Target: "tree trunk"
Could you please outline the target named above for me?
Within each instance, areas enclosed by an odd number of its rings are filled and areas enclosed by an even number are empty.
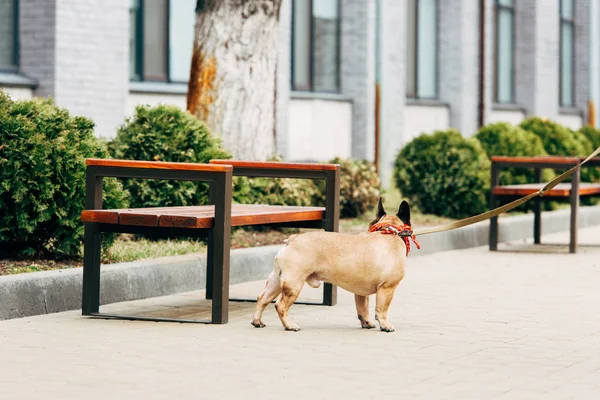
[[[279,14],[282,0],[198,0],[194,46],[187,100],[187,109],[199,119],[205,122],[213,134],[222,138],[224,147],[238,159],[264,160],[274,154],[275,106],[275,73],[276,69]]]

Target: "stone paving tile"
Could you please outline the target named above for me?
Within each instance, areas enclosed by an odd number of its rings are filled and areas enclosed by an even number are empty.
[[[359,328],[351,294],[340,290],[337,307],[293,306],[290,314],[304,329],[299,333],[284,332],[272,306],[265,313],[267,328],[259,330],[249,325],[253,304],[232,302],[229,324],[221,326],[86,319],[77,311],[0,322],[0,400],[9,399],[249,399],[294,398],[327,399],[337,398],[360,399],[600,399],[600,247],[584,247],[579,254],[499,251],[491,254],[485,247],[410,258],[407,273],[396,294],[389,316],[398,330],[391,334]],[[102,311],[172,316],[181,315],[208,318],[209,306],[201,291],[104,306]],[[255,297],[263,289],[264,281],[232,286],[232,296]],[[581,240],[592,243],[600,237],[600,227],[581,230]],[[318,298],[319,291],[308,289],[302,293],[306,299]],[[527,243],[512,244],[502,248],[527,249]],[[566,242],[565,234],[543,239]]]

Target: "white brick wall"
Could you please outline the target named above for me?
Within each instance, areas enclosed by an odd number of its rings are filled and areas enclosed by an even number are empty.
[[[56,67],[55,96],[59,105],[67,107],[75,114],[92,118],[96,124],[96,134],[100,136],[114,136],[116,127],[123,122],[128,88],[128,68],[129,36],[128,1],[118,0],[57,0],[56,19],[56,52],[57,62]]]
[[[411,104],[406,106],[404,114],[405,116],[403,140],[403,144],[409,141],[423,133],[431,133],[436,130],[447,130],[450,126],[450,111],[448,107],[443,105],[430,105],[432,106]]]
[[[439,45],[439,99],[450,105],[450,126],[459,130],[465,136],[470,136],[476,133],[478,126],[479,84],[479,2],[472,0],[440,0],[438,41]],[[486,103],[489,109],[491,98],[488,84],[486,95]],[[492,19],[490,12],[486,12],[488,27]],[[490,79],[489,61],[491,57],[488,56],[488,63],[487,78]]]
[[[389,186],[394,161],[397,154],[407,137],[406,126],[404,122],[408,111],[405,107],[406,98],[405,94],[406,42],[406,3],[395,0],[382,0],[380,14],[380,37],[389,39],[380,41],[381,63],[379,67],[381,72],[380,101],[380,130],[379,153],[379,168],[381,180],[384,186]]]
[[[1,90],[7,93],[10,98],[15,101],[20,100],[28,100],[32,98],[32,91],[30,88],[14,87],[4,87],[0,86],[0,90]]]
[[[574,68],[575,80],[574,95],[575,107],[582,110],[584,122],[587,116],[588,101],[590,97],[590,68],[589,64],[590,58],[590,0],[575,0],[574,4],[575,18],[575,64]]]
[[[375,1],[341,0],[341,77],[342,93],[352,99],[353,103],[352,146],[352,156],[356,158],[374,160],[374,141],[375,69],[374,59],[375,45]]]
[[[544,116],[551,119],[557,119],[559,108],[559,14],[559,0],[546,0],[542,2],[535,0],[521,0],[516,2],[516,26],[518,38],[516,45],[516,99],[518,104],[525,108],[527,115],[533,115]]]
[[[289,136],[288,141],[289,145],[287,159],[291,161],[327,161],[337,156],[342,157],[350,157],[352,144],[350,135],[352,122],[352,104],[348,102],[319,99],[292,99],[289,103],[288,128]]]
[[[54,95],[55,89],[56,39],[55,31],[56,13],[56,0],[20,0],[20,8],[19,13],[20,21],[19,25],[20,43],[20,68],[23,73],[37,80],[39,84],[33,94],[44,97]]]

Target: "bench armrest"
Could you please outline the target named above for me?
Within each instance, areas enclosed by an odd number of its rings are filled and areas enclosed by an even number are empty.
[[[325,227],[327,230],[337,232],[339,223],[340,169],[340,164],[303,163],[279,162],[266,162],[244,161],[224,160],[214,159],[209,162],[216,165],[233,165],[233,176],[263,177],[286,178],[311,179],[320,179],[326,181],[326,210]]]
[[[526,168],[560,168],[567,169],[579,164],[579,157],[547,156],[521,157],[507,156],[492,156],[490,159],[493,166],[503,167]]]
[[[219,172],[232,171],[233,167],[230,165],[220,164],[222,165],[208,164],[188,163],[170,162],[148,161],[121,160],[115,159],[92,159],[86,159],[86,166],[112,167],[144,169],[161,169],[179,171],[202,171]]]
[[[210,164],[167,162],[123,160],[86,158],[86,210],[93,210],[102,209],[102,190],[104,177],[174,180],[210,182],[211,198],[211,204],[215,204],[219,208],[222,203],[231,204],[232,178],[233,166],[224,164],[218,165]]]
[[[209,164],[216,165],[229,165],[233,166],[233,175],[240,176],[253,176],[270,177],[293,178],[320,179],[325,179],[328,171],[333,172],[340,170],[340,164],[304,163],[257,161],[241,161],[214,159]]]

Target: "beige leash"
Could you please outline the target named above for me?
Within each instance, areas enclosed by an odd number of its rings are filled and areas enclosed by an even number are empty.
[[[599,147],[583,161],[555,178],[538,191],[511,202],[507,204],[489,211],[470,217],[444,225],[415,233],[416,236],[422,235],[446,231],[457,229],[463,227],[482,221],[492,218],[515,208],[538,196],[543,196],[545,192],[549,191],[565,179],[583,165],[600,153],[600,147]]]

